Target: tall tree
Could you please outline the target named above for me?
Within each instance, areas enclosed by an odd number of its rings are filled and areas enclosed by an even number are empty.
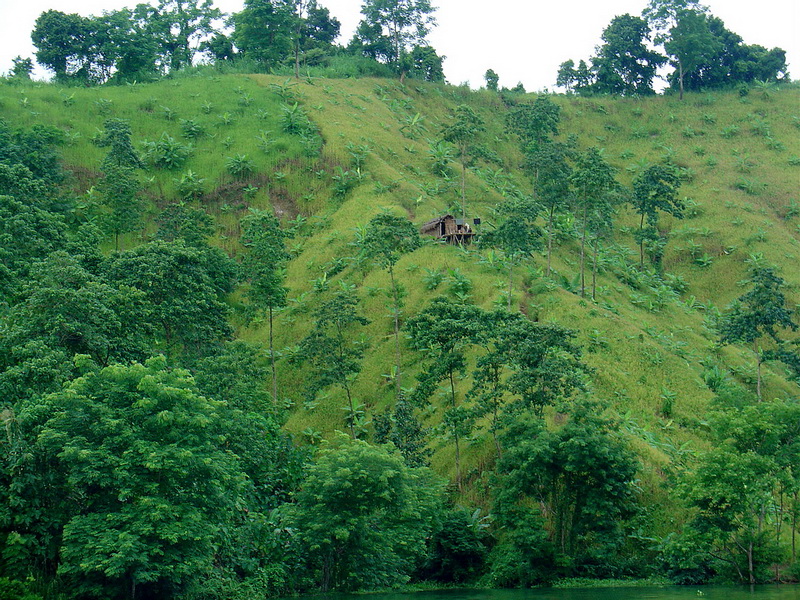
[[[296,22],[295,7],[293,3],[287,0],[246,0],[242,11],[234,14],[231,19],[234,27],[232,39],[243,55],[262,63],[267,67],[274,66],[292,53],[293,27]]]
[[[484,130],[484,121],[472,108],[466,105],[459,105],[450,114],[448,123],[441,128],[442,139],[455,145],[458,149],[462,167],[461,172],[461,200],[462,218],[466,218],[466,178],[467,160],[471,149],[477,141],[478,134]]]
[[[319,307],[315,314],[316,318],[312,331],[300,342],[298,349],[292,360],[309,364],[312,370],[306,389],[306,394],[309,399],[313,400],[321,390],[331,385],[338,385],[345,393],[347,404],[347,414],[346,423],[354,440],[357,436],[356,428],[362,426],[359,414],[360,410],[353,395],[352,382],[361,370],[361,363],[366,349],[364,344],[347,338],[354,327],[367,325],[369,321],[357,312],[358,298],[351,292],[343,290],[336,293]]]
[[[94,142],[101,147],[108,148],[108,152],[102,163],[103,179],[100,186],[108,212],[104,219],[107,230],[114,236],[115,248],[119,250],[119,236],[136,230],[141,224],[144,207],[143,202],[139,196],[140,184],[135,170],[144,167],[132,144],[130,126],[126,121],[119,119],[110,119],[105,122],[103,134]]]
[[[636,513],[636,502],[634,481],[639,466],[635,456],[612,423],[598,415],[597,407],[582,403],[572,409],[564,426],[554,431],[547,430],[540,419],[525,415],[519,416],[502,436],[505,452],[498,463],[501,485],[495,501],[500,514],[531,505],[540,506],[547,522],[548,536],[560,557],[559,564],[573,563],[588,547],[600,545],[612,546],[624,520]]]
[[[199,50],[200,42],[215,32],[214,22],[222,17],[222,13],[213,6],[212,0],[161,0],[150,24],[150,29],[159,41],[160,52],[164,66],[171,72],[191,65],[195,54]]]
[[[593,86],[596,92],[604,94],[616,94],[625,96],[654,94],[652,83],[658,68],[666,62],[666,58],[648,47],[650,40],[650,28],[645,20],[626,14],[614,18],[604,31],[602,37],[604,44],[599,47],[597,56],[592,58],[592,67],[597,77]]]
[[[640,226],[637,236],[640,249],[640,269],[644,264],[644,250],[645,240],[656,237],[659,212],[665,212],[678,218],[682,218],[684,205],[682,201],[678,196],[678,190],[680,186],[680,178],[671,167],[663,165],[652,165],[640,173],[633,181],[633,193],[632,200],[634,209],[640,216]]]
[[[64,390],[20,405],[13,447],[3,453],[3,505],[13,507],[9,522],[30,545],[7,557],[19,571],[28,572],[58,565],[58,576],[76,596],[118,598],[169,597],[179,593],[213,563],[223,528],[229,525],[232,515],[246,505],[243,495],[247,480],[234,455],[219,444],[225,438],[226,420],[223,416],[223,403],[199,396],[187,371],[168,369],[162,356],[143,364],[113,365],[100,369],[84,358],[80,364],[85,374],[71,381]]]
[[[591,223],[596,221],[597,216],[608,212],[609,196],[617,185],[614,175],[614,168],[606,162],[598,148],[591,147],[584,153],[578,155],[576,167],[572,174],[572,183],[575,189],[577,202],[581,217],[581,240],[580,263],[581,296],[585,296],[585,253],[587,237]]]
[[[386,48],[388,52],[385,58],[387,63],[394,66],[403,77],[402,62],[403,57],[414,45],[426,45],[425,38],[436,23],[433,13],[435,9],[429,0],[365,0],[360,11],[364,18],[359,25],[356,36],[361,38],[364,45],[375,44]]]
[[[535,200],[547,210],[547,277],[551,275],[551,264],[556,214],[567,209],[570,201],[570,183],[572,176],[572,170],[567,161],[570,151],[565,145],[557,142],[546,141],[539,143],[527,145],[524,167],[533,183],[533,192]]]
[[[40,15],[37,19],[31,37],[33,44],[37,49],[36,56],[37,62],[53,71],[58,79],[78,74],[86,67],[88,23],[86,19],[77,14],[68,14],[55,10],[48,10]]]
[[[287,289],[284,285],[286,275],[285,270],[289,255],[285,247],[285,241],[290,235],[280,227],[278,219],[268,212],[251,209],[251,214],[242,220],[242,232],[241,241],[248,251],[243,260],[243,266],[249,286],[245,294],[257,312],[267,312],[269,321],[269,349],[272,379],[273,402],[277,404],[277,384],[276,355],[274,347],[274,311],[286,305]]]
[[[509,129],[520,137],[523,147],[533,144],[538,144],[551,140],[553,136],[557,136],[561,107],[555,103],[545,94],[539,94],[532,104],[528,103],[519,104],[506,115],[506,124]]]
[[[309,469],[292,508],[289,522],[304,549],[303,558],[323,591],[383,588],[405,581],[427,549],[426,540],[432,534],[434,520],[438,512],[440,485],[427,468],[410,468],[397,453],[356,440],[338,442],[322,451]]]
[[[392,301],[392,316],[394,328],[395,356],[395,371],[394,375],[396,399],[400,400],[402,370],[400,335],[403,288],[396,280],[394,267],[403,255],[416,250],[421,244],[420,236],[416,226],[404,217],[400,217],[384,211],[371,219],[367,225],[366,233],[359,241],[362,253],[365,258],[374,262],[389,272]]]
[[[232,291],[234,274],[231,260],[224,254],[186,246],[182,243],[169,243],[159,240],[138,247],[132,250],[112,256],[106,268],[110,281],[134,287],[144,293],[147,306],[145,321],[156,327],[165,345],[165,352],[174,355],[202,356],[231,335],[231,329],[227,321],[228,307],[223,301],[226,294]]]
[[[784,292],[785,282],[773,269],[764,267],[751,268],[749,282],[751,289],[735,301],[727,311],[721,330],[721,342],[726,343],[744,343],[750,345],[756,359],[757,373],[757,400],[762,401],[762,366],[764,361],[782,355],[775,352],[776,347],[780,347],[783,342],[778,330],[796,331],[798,327],[787,304]],[[773,348],[765,350],[763,346],[765,341],[771,342]]]
[[[454,303],[442,297],[433,300],[427,308],[406,323],[413,349],[425,353],[427,360],[422,372],[418,376],[419,384],[415,390],[412,399],[417,402],[425,401],[434,394],[439,383],[444,380],[449,384],[448,406],[443,417],[443,425],[454,440],[455,454],[455,483],[462,488],[460,440],[471,431],[473,415],[460,403],[456,388],[456,377],[465,370],[469,345],[479,342],[484,330],[482,320],[483,310],[471,305]]]
[[[679,99],[683,99],[685,77],[693,73],[702,65],[713,59],[719,52],[722,46],[720,42],[713,34],[709,26],[707,16],[699,11],[689,10],[683,10],[677,13],[677,23],[670,29],[669,38],[664,44],[665,51],[672,57],[672,62],[677,71],[677,79],[679,86]]]
[[[507,200],[496,208],[501,221],[495,228],[484,232],[480,239],[481,247],[495,248],[502,253],[508,269],[507,309],[511,310],[513,285],[513,268],[531,255],[534,251],[542,249],[542,231],[536,223],[539,207],[531,201],[521,200]]]

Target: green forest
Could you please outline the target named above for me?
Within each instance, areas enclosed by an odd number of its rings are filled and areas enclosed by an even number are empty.
[[[552,78],[559,94],[500,87],[498,73],[490,69],[480,90],[446,83],[441,58],[426,40],[436,16],[429,0],[365,0],[356,35],[339,46],[339,20],[314,0],[246,0],[242,12],[224,16],[207,0],[164,0],[95,16],[44,11],[31,32],[37,62],[53,74],[52,82],[32,81],[33,59],[18,57],[0,87],[0,597],[11,600],[124,599],[242,600],[308,593],[455,586],[509,588],[604,580],[673,584],[797,582],[800,503],[800,160],[800,87],[789,78],[784,50],[748,44],[702,6],[690,0],[653,0],[640,15],[620,15],[605,26],[595,57],[564,61]],[[657,94],[653,83],[666,68],[667,89]]]

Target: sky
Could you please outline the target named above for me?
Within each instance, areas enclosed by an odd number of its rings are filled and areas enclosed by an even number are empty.
[[[501,86],[512,87],[520,81],[530,92],[553,88],[559,65],[567,59],[588,59],[594,52],[603,30],[615,16],[627,13],[639,16],[649,0],[552,0],[545,2],[530,0],[433,0],[438,25],[429,36],[430,44],[445,58],[444,67],[446,79],[453,84],[468,83],[474,88],[484,85],[483,75],[489,67],[499,73]],[[705,0],[712,14],[723,19],[727,28],[743,37],[745,43],[782,48],[787,51],[790,75],[796,80],[800,79],[800,3],[796,0]],[[33,57],[35,50],[30,41],[30,33],[39,14],[49,9],[85,15],[99,15],[103,11],[135,6],[140,0],[0,0],[0,73],[9,72],[14,56]],[[361,0],[318,0],[342,22],[342,44],[349,40],[360,18]],[[215,6],[228,13],[240,11],[244,0],[215,0]],[[37,69],[35,76],[40,78],[48,76],[44,70]]]

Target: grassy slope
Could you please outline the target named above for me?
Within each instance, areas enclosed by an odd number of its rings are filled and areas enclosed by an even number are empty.
[[[738,348],[719,348],[704,323],[709,303],[721,308],[740,293],[748,257],[759,253],[780,267],[794,303],[799,299],[800,219],[791,215],[800,179],[797,88],[764,95],[754,92],[743,100],[732,94],[688,95],[683,103],[674,98],[614,99],[553,98],[562,106],[562,138],[575,133],[580,147],[599,146],[627,184],[644,162],[668,159],[690,170],[691,178],[680,190],[693,207],[687,220],[662,219],[661,229],[670,236],[664,266],[690,283],[680,298],[656,287],[630,288],[615,273],[623,262],[615,256],[636,254],[631,232],[636,220],[624,209],[615,222],[616,250],[605,252],[596,304],[571,292],[579,259],[574,242],[560,243],[553,265],[559,275],[552,283],[541,278],[543,258],[537,257],[516,275],[514,304],[533,317],[575,328],[587,348],[586,361],[597,370],[593,385],[597,396],[608,399],[643,458],[643,480],[649,493],[660,495],[657,484],[671,459],[701,443],[698,433],[712,395],[701,379],[706,366],[717,363],[745,383],[751,376],[749,354]],[[76,189],[82,193],[94,182],[102,151],[88,142],[106,117],[130,119],[135,140],[155,140],[165,131],[179,138],[181,118],[203,123],[207,134],[195,142],[196,149],[186,166],[206,178],[209,193],[202,201],[219,222],[218,243],[235,254],[238,220],[248,206],[267,207],[271,201],[281,216],[307,215],[304,233],[293,242],[294,259],[289,268],[290,308],[278,318],[278,346],[292,346],[308,330],[315,301],[314,284],[338,257],[354,255],[355,228],[386,207],[421,223],[450,209],[457,197],[454,186],[430,174],[429,144],[453,106],[469,103],[487,121],[483,143],[502,157],[503,165],[482,165],[485,176],[468,175],[468,205],[471,215],[491,219],[490,207],[503,199],[497,183],[507,174],[523,191],[528,185],[516,169],[521,159],[514,143],[503,131],[503,106],[495,94],[452,87],[413,84],[404,88],[389,80],[319,80],[296,84],[277,78],[201,75],[156,84],[85,90],[63,90],[55,86],[0,87],[0,107],[10,122],[22,126],[44,121],[72,132],[63,155],[76,172]],[[488,309],[507,284],[487,253],[429,244],[401,261],[396,272],[407,290],[406,315],[421,309],[431,298],[448,290],[447,276],[435,291],[424,286],[427,270],[456,271],[471,280],[473,301]],[[372,412],[391,405],[393,388],[385,375],[394,361],[386,295],[388,275],[376,270],[366,272],[351,266],[327,281],[333,287],[341,279],[359,287],[371,324],[363,333],[371,347],[355,393]],[[311,406],[301,400],[302,373],[281,368],[285,396],[295,404],[287,427],[298,432],[311,428],[325,433],[341,427],[344,401],[335,390]],[[320,129],[325,142],[321,157],[309,156],[299,138],[281,133],[281,102],[293,94]],[[333,175],[352,164],[347,144],[370,147],[361,183],[341,202],[332,200]],[[256,165],[258,193],[246,200],[240,184],[224,172],[225,157],[246,153]],[[491,446],[479,437],[467,450],[474,501],[481,501],[481,468],[491,462]],[[181,172],[147,172],[154,211],[175,198],[174,180]],[[766,369],[766,397],[798,393],[778,365]],[[452,450],[443,446],[434,457],[435,469],[452,476]],[[416,357],[405,351],[404,386],[412,386]],[[675,396],[672,419],[660,416],[664,393]],[[264,342],[267,330],[259,326],[240,332],[247,339]],[[262,131],[275,142],[267,153],[258,146]],[[153,229],[123,241],[130,247]],[[488,171],[495,171],[495,185],[486,184]],[[165,106],[177,115],[169,121]],[[438,421],[434,410],[428,422]]]

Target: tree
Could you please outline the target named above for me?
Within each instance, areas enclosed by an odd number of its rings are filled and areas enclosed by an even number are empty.
[[[718,571],[726,570],[742,583],[755,583],[773,579],[768,567],[781,561],[781,547],[784,543],[783,527],[786,523],[785,494],[796,500],[800,483],[798,471],[800,452],[797,441],[800,430],[800,404],[793,399],[726,409],[711,414],[709,421],[715,447],[700,458],[694,471],[686,473],[681,482],[680,491],[696,511],[685,534],[700,536],[704,543],[703,553],[711,558]],[[794,554],[797,522],[796,506],[787,511],[792,513],[791,527],[792,550]]]
[[[192,65],[194,55],[198,51],[201,40],[215,32],[213,22],[221,18],[222,13],[213,6],[212,0],[161,0],[153,14],[149,24],[149,30],[158,40],[159,53],[163,64],[169,71],[175,71]]]
[[[310,364],[312,371],[306,390],[306,396],[311,400],[315,399],[319,391],[331,385],[338,385],[345,393],[347,401],[347,412],[346,423],[354,440],[357,436],[356,428],[362,429],[361,407],[356,405],[352,392],[352,381],[361,370],[361,363],[365,350],[364,344],[347,340],[348,331],[357,325],[364,326],[370,322],[357,313],[358,298],[349,291],[343,290],[336,293],[318,308],[313,329],[300,343],[296,353],[292,358],[293,362],[301,362]]]
[[[521,414],[502,436],[505,451],[497,466],[500,479],[495,504],[497,513],[507,513],[526,509],[532,503],[543,508],[541,512],[547,523],[547,536],[564,564],[576,560],[591,547],[603,543],[612,546],[624,520],[635,514],[636,498],[633,482],[638,469],[636,457],[611,423],[598,415],[596,407],[582,402],[571,410],[566,425],[554,431],[547,430],[540,419]]]
[[[181,239],[188,246],[203,248],[207,245],[207,240],[215,233],[215,226],[214,219],[204,209],[188,206],[183,203],[176,203],[166,206],[156,220],[158,224],[157,238],[171,243]]]
[[[783,344],[778,329],[796,331],[799,325],[793,321],[793,314],[787,306],[783,289],[786,283],[771,268],[757,267],[750,270],[750,291],[739,297],[727,310],[721,329],[721,341],[726,344],[735,343],[750,344],[756,359],[757,369],[757,400],[762,401],[762,365],[764,361],[782,355],[774,350],[763,350],[762,345],[765,338],[779,347]]]
[[[21,347],[36,340],[42,340],[49,348],[62,348],[69,361],[77,354],[89,355],[98,364],[105,366],[113,362],[145,359],[153,332],[143,318],[146,311],[144,295],[137,290],[127,287],[114,288],[101,278],[91,274],[72,256],[62,250],[51,254],[43,261],[34,265],[22,292],[22,300],[14,306],[5,323],[4,345],[8,344],[9,348]]]
[[[357,440],[337,440],[334,444],[322,450],[311,466],[297,496],[289,521],[305,549],[303,555],[312,575],[318,577],[322,591],[386,588],[407,581],[416,561],[425,555],[427,538],[432,534],[434,518],[438,511],[440,487],[428,468],[409,468],[398,453]]]
[[[434,8],[429,0],[365,0],[360,11],[364,18],[359,24],[356,34],[365,46],[374,45],[384,49],[386,62],[395,67],[402,76],[404,72],[402,68],[403,55],[412,47],[416,45],[424,46],[427,35],[436,22],[433,16]]]
[[[785,51],[779,48],[768,50],[760,46],[751,46],[743,43],[741,36],[726,29],[722,20],[708,13],[707,9],[694,0],[652,0],[642,14],[656,31],[654,41],[665,46],[666,51],[673,56],[676,69],[668,77],[672,88],[696,90],[712,88],[728,87],[757,80],[775,81],[787,78]],[[690,63],[678,64],[678,54]]]
[[[634,209],[640,216],[640,227],[637,235],[640,248],[640,268],[643,268],[645,240],[654,238],[657,234],[658,214],[660,210],[678,218],[682,217],[684,205],[678,197],[678,191],[680,184],[680,179],[672,167],[661,165],[652,165],[640,173],[633,181],[633,195],[632,200]],[[644,229],[646,219],[648,228]]]
[[[495,228],[484,232],[480,239],[481,247],[495,248],[501,252],[508,268],[507,307],[509,311],[512,303],[513,279],[513,270],[515,266],[530,256],[533,252],[542,248],[542,230],[536,223],[538,216],[538,207],[529,200],[507,200],[497,207],[497,212],[502,220]]]
[[[488,69],[484,75],[484,78],[486,82],[486,88],[491,91],[498,91],[499,75],[492,69]]]
[[[16,56],[12,61],[12,67],[11,76],[17,79],[30,80],[33,69],[33,61],[29,58],[23,58],[20,56]]]
[[[14,445],[3,452],[4,506],[15,507],[10,515],[12,527],[19,533],[10,540],[28,540],[28,548],[18,547],[13,559],[21,569],[49,563],[57,566],[58,575],[76,595],[86,597],[126,598],[165,597],[179,593],[198,574],[211,567],[220,534],[237,509],[247,481],[237,463],[237,457],[220,446],[226,432],[221,403],[198,396],[186,371],[167,369],[164,358],[154,358],[144,364],[114,365],[99,369],[83,358],[81,368],[86,373],[69,383],[64,390],[22,405],[16,417]]]
[[[256,312],[267,312],[269,319],[269,348],[272,376],[273,402],[277,404],[277,383],[276,356],[274,348],[274,311],[286,305],[285,268],[290,256],[285,247],[285,240],[291,235],[282,229],[277,218],[268,212],[251,209],[251,214],[242,220],[242,243],[248,251],[243,260],[246,278],[250,285],[245,294]]]
[[[701,65],[710,61],[721,50],[721,44],[711,32],[706,15],[700,12],[691,10],[682,10],[677,15],[677,23],[670,31],[670,37],[664,44],[665,51],[673,58],[673,63],[676,67],[681,101],[684,94],[684,81],[687,75],[694,73]]]
[[[614,94],[626,96],[637,95],[654,95],[652,82],[658,68],[666,62],[665,57],[647,47],[650,37],[650,28],[645,20],[626,14],[614,18],[604,31],[602,37],[604,43],[598,50],[597,56],[592,59],[592,67],[596,75],[593,87],[596,92],[603,94]]]
[[[435,82],[444,82],[443,61],[445,57],[439,56],[433,47],[425,45],[415,45],[410,52],[404,58],[404,65],[403,69],[408,73],[410,77],[426,81]]]
[[[547,276],[551,276],[551,262],[556,213],[567,209],[570,201],[570,185],[572,170],[566,159],[570,153],[569,149],[562,144],[545,140],[544,142],[528,145],[526,150],[524,168],[533,183],[533,192],[535,200],[547,210]]]
[[[581,297],[585,296],[585,247],[590,223],[597,222],[597,216],[609,213],[609,196],[618,184],[615,179],[613,167],[606,162],[598,149],[591,147],[584,153],[578,155],[576,167],[572,174],[572,181],[577,197],[577,203],[581,213],[581,240],[580,263]]]
[[[429,466],[429,460],[432,450],[428,448],[426,437],[430,429],[422,426],[414,413],[414,405],[408,400],[401,397],[395,403],[393,412],[373,416],[373,423],[375,430],[375,442],[381,444],[391,442],[399,451],[408,467],[418,467]]]
[[[560,120],[560,106],[552,101],[546,94],[539,94],[533,104],[526,103],[518,105],[507,114],[506,119],[507,128],[520,137],[524,149],[531,144],[539,144],[551,140],[553,136],[558,135],[558,127]]]
[[[182,353],[186,356],[202,356],[230,336],[231,330],[227,320],[228,308],[223,301],[225,295],[232,290],[234,273],[232,261],[219,250],[192,248],[179,242],[169,243],[158,240],[111,257],[106,268],[108,279],[118,285],[132,286],[144,293],[147,304],[144,322],[150,323],[157,329],[169,354]]]
[[[85,71],[87,55],[87,39],[88,25],[86,19],[77,14],[67,14],[54,10],[48,10],[38,17],[31,35],[33,45],[37,48],[36,55],[37,62],[51,70],[55,73],[56,79],[63,79],[69,76],[76,76]]]
[[[459,105],[450,113],[449,123],[443,126],[441,131],[442,139],[455,145],[459,151],[459,157],[462,165],[461,176],[461,198],[462,218],[466,218],[466,167],[467,157],[472,147],[476,142],[478,134],[484,130],[484,123],[480,116],[470,107],[466,105]]]
[[[471,429],[474,417],[459,401],[456,391],[456,376],[466,369],[466,354],[469,346],[479,341],[483,332],[482,310],[475,306],[451,303],[447,298],[440,297],[433,300],[427,308],[407,321],[406,327],[410,335],[410,344],[413,349],[425,353],[427,362],[418,377],[419,383],[411,399],[419,404],[431,397],[441,381],[446,380],[449,384],[448,406],[443,417],[443,426],[453,438],[455,447],[455,477],[457,485],[461,487],[460,441]]]
[[[246,0],[242,11],[233,15],[231,19],[234,26],[232,37],[235,44],[244,56],[263,63],[267,67],[274,66],[290,54],[292,47],[293,25],[295,21],[294,3],[288,1],[278,0]]]
[[[577,78],[574,60],[569,59],[559,65],[559,69],[557,73],[556,85],[566,89],[567,94],[571,93],[571,88]]]
[[[417,227],[406,218],[383,211],[371,219],[367,225],[365,234],[359,241],[362,255],[388,271],[390,279],[392,302],[392,314],[394,329],[395,353],[395,371],[394,375],[396,400],[400,398],[402,374],[400,332],[402,313],[402,298],[404,291],[395,278],[394,267],[403,255],[414,251],[422,244]]]

